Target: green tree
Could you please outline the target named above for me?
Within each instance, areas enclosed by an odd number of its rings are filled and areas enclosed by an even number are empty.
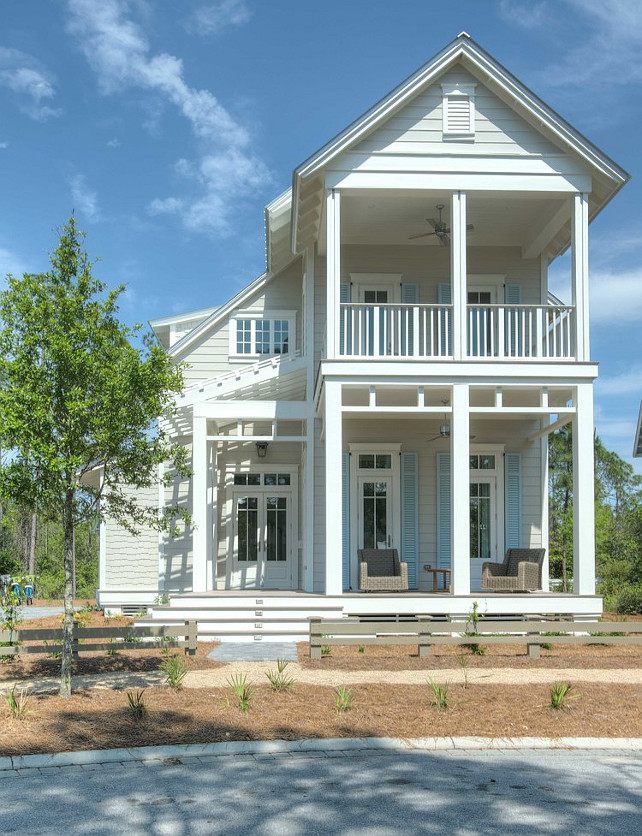
[[[172,408],[174,395],[182,389],[182,370],[136,326],[130,329],[118,321],[117,299],[123,287],[108,292],[105,284],[92,276],[92,265],[81,244],[85,235],[77,230],[74,217],[63,227],[47,273],[7,278],[7,288],[0,296],[0,447],[8,452],[0,471],[0,493],[14,499],[21,508],[37,508],[41,519],[57,520],[62,526],[65,605],[60,692],[63,697],[71,694],[73,599],[72,579],[74,527],[96,514],[108,516],[135,533],[142,524],[165,528],[187,514],[176,508],[159,517],[157,508],[140,505],[135,490],[154,485],[160,463],[168,460],[179,473],[186,474],[185,452],[171,443],[156,419]],[[133,340],[141,341],[141,348],[134,348]]]
[[[568,591],[568,577],[573,571],[573,502],[572,489],[573,483],[571,426],[567,425],[559,430],[549,435],[549,560],[551,575],[562,579],[562,591]]]

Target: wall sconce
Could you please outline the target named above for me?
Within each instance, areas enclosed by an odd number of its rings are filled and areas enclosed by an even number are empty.
[[[256,446],[257,454],[259,458],[265,458],[267,453],[268,446],[268,442],[262,441],[258,441],[260,442],[256,442]]]

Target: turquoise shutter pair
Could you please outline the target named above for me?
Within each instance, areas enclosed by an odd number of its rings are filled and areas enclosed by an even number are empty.
[[[504,457],[504,509],[505,531],[505,548],[522,548],[521,454],[515,453],[506,453]],[[450,568],[452,551],[450,522],[451,516],[451,488],[450,453],[437,453],[437,568]]]
[[[418,454],[413,452],[404,453],[401,457],[401,560],[408,564],[409,588],[417,588],[418,550]],[[350,587],[350,475],[349,454],[345,452],[342,456],[342,569],[343,589],[347,591]]]
[[[355,348],[352,344],[353,334],[353,312],[348,309],[341,311],[340,320],[340,355],[353,355]],[[411,356],[416,353],[414,344],[415,334],[415,327],[412,312],[408,311],[402,316],[400,342],[402,356]],[[419,292],[417,283],[401,283],[401,305],[418,305]],[[351,283],[340,283],[340,303],[345,304],[351,302]]]

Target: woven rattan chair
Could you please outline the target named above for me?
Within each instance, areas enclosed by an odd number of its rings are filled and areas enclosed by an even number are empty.
[[[364,591],[401,591],[408,590],[408,576],[407,563],[400,562],[397,549],[362,549],[358,551],[359,567],[359,588]]]
[[[513,548],[507,550],[503,563],[485,562],[482,566],[482,588],[501,591],[533,591],[541,589],[541,578],[545,549],[541,548]]]

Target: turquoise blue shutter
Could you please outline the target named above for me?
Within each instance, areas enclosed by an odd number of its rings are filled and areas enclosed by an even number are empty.
[[[507,331],[505,342],[505,353],[509,356],[523,356],[523,349],[524,337],[521,316],[517,310],[507,311],[505,320]],[[506,284],[504,288],[504,300],[506,306],[515,305],[520,305],[522,300],[522,289],[520,285],[516,284]]]
[[[340,355],[346,354],[351,355],[353,352],[351,343],[352,327],[352,311],[340,309]],[[340,304],[349,303],[351,299],[351,287],[350,283],[340,283]],[[346,330],[348,335],[348,345],[346,345]]]
[[[440,345],[434,345],[433,350],[441,356],[452,356],[452,309],[449,309],[439,315],[441,334]],[[438,283],[438,305],[452,305],[452,288],[450,283]]]
[[[402,452],[401,457],[401,559],[408,564],[408,576],[409,588],[417,589],[418,558],[418,454],[413,452]]]
[[[401,336],[401,354],[404,356],[414,356],[416,352],[414,344],[414,320],[412,307],[403,311],[401,326],[402,331]],[[415,283],[402,283],[401,288],[401,301],[402,305],[414,306],[418,304],[419,296],[418,285]]]
[[[504,460],[505,473],[504,475],[505,487],[505,548],[522,548],[522,505],[521,482],[521,455],[517,453],[506,453]]]
[[[437,568],[451,568],[451,486],[450,453],[437,453]]]
[[[349,453],[343,453],[342,456],[342,582],[344,591],[350,589],[350,491],[349,493],[350,480]]]

